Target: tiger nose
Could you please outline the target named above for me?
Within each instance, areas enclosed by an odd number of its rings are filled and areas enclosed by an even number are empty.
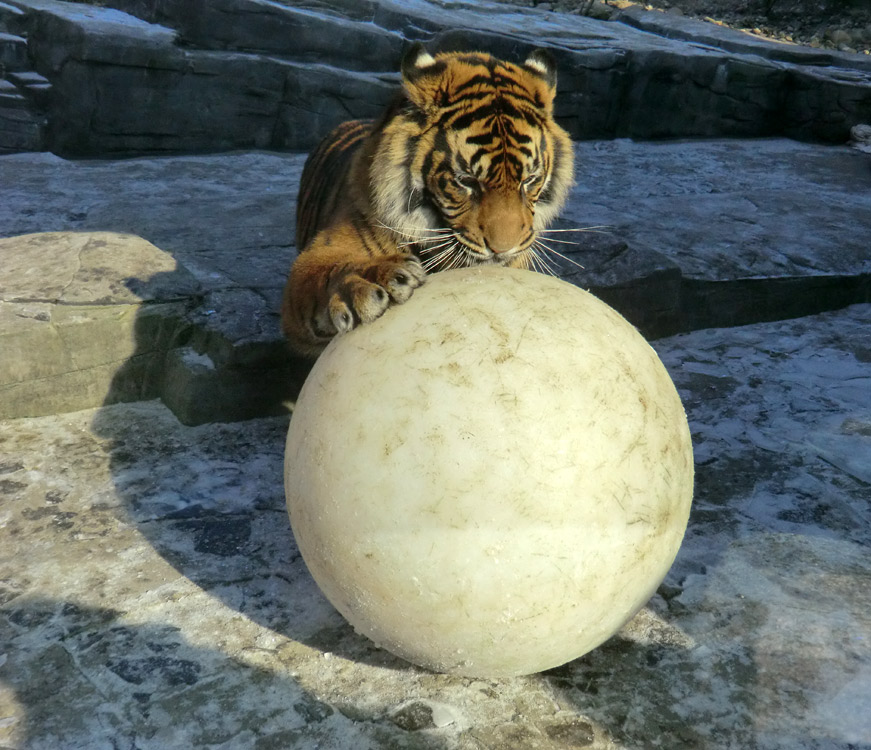
[[[492,252],[497,255],[511,252],[517,248],[519,236],[517,232],[509,232],[495,231],[483,232],[485,246]]]
[[[482,203],[480,217],[480,229],[485,246],[492,252],[497,255],[511,252],[517,248],[523,237],[526,223],[522,203],[511,196],[496,194],[485,197]]]

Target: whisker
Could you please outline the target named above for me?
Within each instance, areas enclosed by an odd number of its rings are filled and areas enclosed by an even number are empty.
[[[529,248],[521,255],[525,270],[534,270],[533,260],[535,253],[534,249]]]
[[[538,262],[538,256],[534,248],[529,247],[524,254],[524,259],[527,270],[532,270],[538,272],[543,272]]]
[[[403,236],[416,239],[422,239],[422,235],[428,233],[436,236],[441,235],[445,236],[453,234],[453,230],[445,227],[437,228],[420,227],[416,228],[414,233],[409,231],[387,225],[380,221],[375,221],[376,225],[382,228]]]
[[[423,248],[423,250],[429,253],[433,252],[442,248],[446,247],[451,244],[453,240],[451,238],[447,238],[438,244],[430,246]]]
[[[459,263],[457,267],[474,267],[477,263],[474,254],[462,242],[458,242],[458,259]]]
[[[451,241],[453,235],[444,235],[440,236],[409,240],[399,243],[398,247],[406,247],[418,244],[437,242],[441,241],[441,244],[434,246],[439,247]],[[435,248],[431,246],[423,249],[430,250]]]
[[[432,234],[428,236],[422,236],[409,233],[398,233],[400,236],[405,238],[405,244],[409,244],[433,242],[443,239],[447,239],[453,236],[452,232],[448,231],[441,234]]]
[[[615,228],[611,225],[596,225],[596,226],[573,228],[538,229],[536,233],[544,233],[549,234],[553,233],[576,232],[586,232],[607,233]]]
[[[429,272],[436,270],[448,270],[456,266],[457,261],[462,259],[462,253],[458,251],[459,242],[453,241],[451,244],[428,259],[424,263],[424,268]]]
[[[459,242],[455,242],[452,248],[454,255],[446,270],[451,270],[457,268],[463,267],[463,263],[466,258],[466,254],[461,247]]]
[[[567,244],[578,245],[581,243],[580,242],[560,239],[553,237],[549,237],[546,239],[550,242],[555,242],[563,244]]]
[[[575,266],[580,269],[584,270],[584,266],[576,261],[551,247],[546,244],[541,240],[537,240],[534,244],[539,248],[556,256]]]
[[[533,270],[537,272],[542,272],[537,262],[537,253],[533,244],[531,245],[521,252],[523,260],[526,270]]]
[[[543,271],[543,273],[553,276],[557,276],[557,269],[549,260],[546,256],[538,252],[540,248],[538,246],[534,251],[534,255]]]
[[[531,267],[537,272],[547,274],[547,269],[541,264],[541,258],[537,252],[534,248],[529,248],[528,251]]]
[[[451,248],[447,248],[426,259],[423,263],[424,269],[429,272],[438,267],[444,258],[451,253]]]

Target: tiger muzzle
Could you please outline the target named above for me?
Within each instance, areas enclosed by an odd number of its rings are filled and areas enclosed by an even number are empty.
[[[478,212],[478,221],[483,245],[496,255],[514,252],[520,249],[530,234],[532,222],[532,213],[519,193],[510,191],[489,191],[482,196]]]

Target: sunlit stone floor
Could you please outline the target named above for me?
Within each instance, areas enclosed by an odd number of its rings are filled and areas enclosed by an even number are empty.
[[[778,323],[699,331],[654,342],[684,397],[694,439],[698,487],[686,539],[669,576],[649,604],[624,630],[597,650],[547,674],[504,680],[470,680],[427,673],[380,651],[346,625],[319,593],[298,556],[284,508],[281,476],[286,417],[185,428],[159,401],[144,402],[0,424],[0,746],[25,750],[96,748],[570,748],[865,748],[871,739],[871,304]]]

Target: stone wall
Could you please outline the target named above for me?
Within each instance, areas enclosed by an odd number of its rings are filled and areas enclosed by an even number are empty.
[[[7,0],[14,13],[0,11],[0,27],[14,23],[16,39],[25,40],[28,63],[51,89],[33,109],[44,121],[37,146],[66,156],[211,151],[248,148],[308,150],[324,131],[345,118],[374,116],[391,97],[402,52],[410,40],[425,41],[432,49],[481,48],[509,58],[519,58],[533,46],[548,46],[560,64],[557,116],[575,138],[753,137],[783,135],[804,140],[846,142],[851,125],[871,121],[871,62],[860,56],[769,43],[711,25],[633,9],[610,21],[484,2],[451,8],[435,0],[409,2],[326,0],[304,8],[257,0],[112,0],[104,7],[47,0]],[[0,143],[0,148],[16,150],[15,142]]]

